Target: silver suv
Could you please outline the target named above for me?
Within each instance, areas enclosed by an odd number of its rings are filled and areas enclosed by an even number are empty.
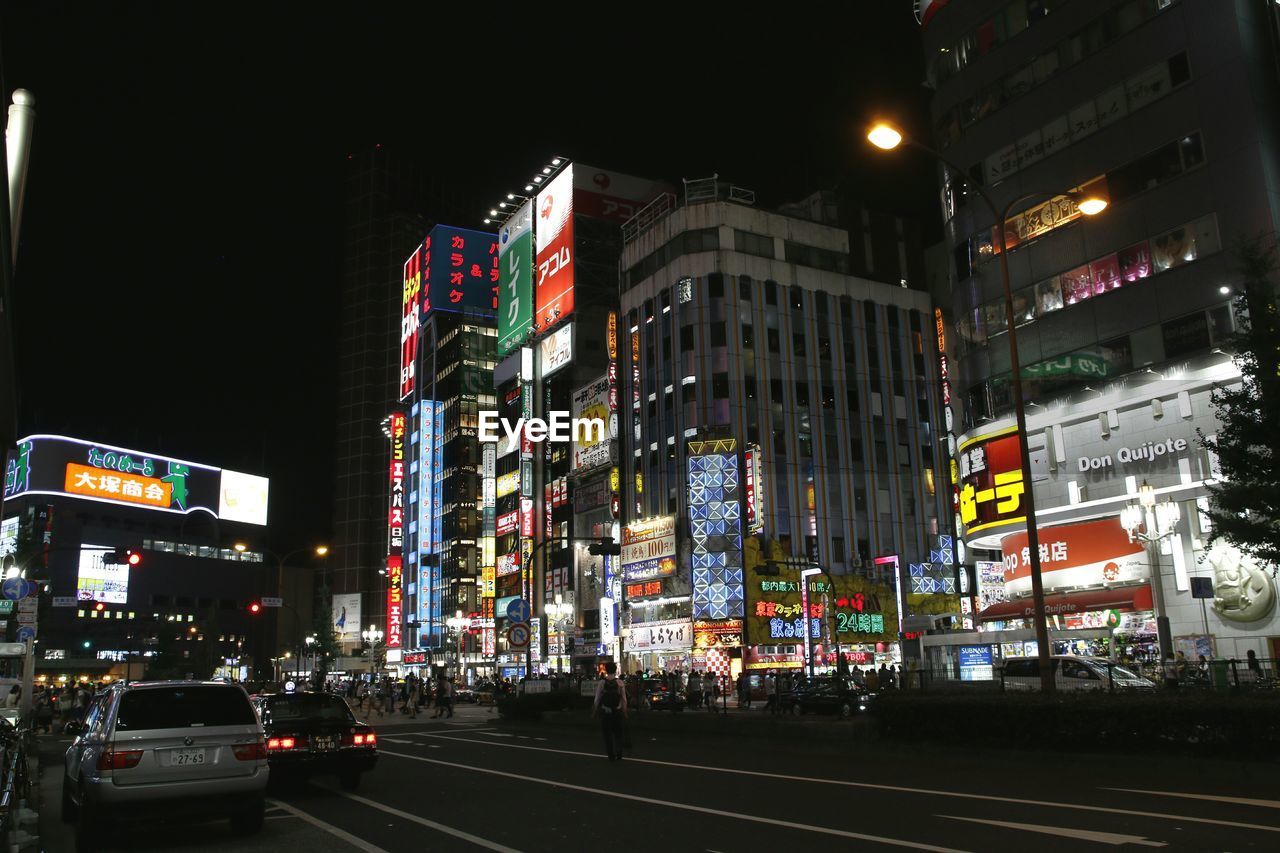
[[[237,685],[219,682],[173,681],[115,685],[94,698],[83,722],[74,729],[76,739],[66,753],[62,801],[62,819],[76,822],[77,851],[97,850],[112,834],[111,822],[121,817],[186,814],[196,817],[229,817],[235,830],[248,834],[262,828],[265,791],[268,775],[267,756],[263,730],[245,691]]]

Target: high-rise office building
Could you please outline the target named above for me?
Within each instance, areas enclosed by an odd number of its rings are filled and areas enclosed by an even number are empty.
[[[396,383],[399,372],[400,309],[403,260],[422,239],[426,224],[420,213],[428,193],[416,166],[379,146],[351,155],[345,180],[345,231],[341,298],[333,523],[333,535],[328,560],[332,590],[339,594],[373,593],[364,601],[362,613],[372,618],[383,611],[377,592],[383,586],[377,570],[383,569],[387,550],[387,443],[378,427],[396,401]]]
[[[1232,293],[1240,279],[1232,245],[1277,227],[1275,5],[1262,2],[1199,3],[1182,0],[988,0],[934,5],[922,34],[931,84],[935,145],[961,172],[941,168],[946,241],[934,295],[946,313],[957,440],[959,512],[968,546],[977,550],[977,619],[983,626],[1008,630],[993,648],[998,656],[1035,651],[1029,620],[1030,572],[1023,493],[1034,486],[1043,576],[1055,652],[1156,654],[1160,650],[1243,658],[1248,650],[1275,657],[1280,623],[1272,574],[1217,542],[1201,514],[1216,464],[1198,439],[1219,429],[1210,397],[1215,386],[1238,382],[1239,373],[1225,347],[1233,328]],[[1032,466],[1024,475],[1018,462],[1006,313],[998,257],[1004,228]],[[1109,198],[1109,207],[1094,218],[1085,217],[1067,192],[1078,189]],[[1007,223],[995,223],[971,185],[1013,208]],[[1136,532],[1140,501],[1148,485],[1159,510]],[[1214,583],[1208,607],[1192,596],[1196,578]],[[1147,546],[1131,532],[1162,536]]]
[[[756,579],[745,571],[750,536],[781,558],[820,565],[834,575],[855,574],[891,585],[913,565],[940,576],[953,570],[930,562],[952,520],[943,449],[941,386],[930,301],[926,292],[851,276],[849,234],[843,228],[755,208],[751,192],[713,180],[685,182],[683,204],[671,196],[646,211],[625,229],[619,314],[624,532],[623,580],[628,590],[627,652],[630,667],[706,667],[725,675],[753,666],[752,655],[771,666],[800,666],[799,640],[781,644],[771,636],[742,637],[745,612]],[[881,626],[876,637],[882,655],[897,655],[897,626]],[[698,650],[694,634],[717,648]]]

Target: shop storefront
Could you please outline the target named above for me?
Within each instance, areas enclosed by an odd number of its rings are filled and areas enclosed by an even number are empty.
[[[628,671],[672,672],[676,671],[687,672],[692,669],[693,636],[693,619],[681,618],[632,624],[623,639]]]
[[[1215,384],[1234,382],[1237,374],[1228,359],[1182,369],[1141,387],[1107,386],[1048,414],[1041,408],[1028,413],[1028,429],[1047,617],[1056,654],[1098,654],[1141,661],[1158,657],[1157,616],[1168,616],[1173,651],[1243,659],[1247,650],[1269,658],[1280,641],[1276,583],[1270,572],[1222,543],[1210,544],[1212,531],[1202,511],[1208,505],[1206,482],[1216,477],[1215,463],[1198,438],[1218,431],[1210,396]],[[960,518],[967,547],[976,556],[974,610],[980,632],[1018,632],[1033,627],[1024,494],[1027,487],[1018,462],[1016,429],[1011,421],[985,425],[959,439]],[[1005,656],[1034,654],[1034,635],[1020,639],[993,638],[996,650]],[[1147,500],[1166,509],[1162,523],[1140,510],[1145,485]],[[1193,588],[1210,597],[1196,598]]]

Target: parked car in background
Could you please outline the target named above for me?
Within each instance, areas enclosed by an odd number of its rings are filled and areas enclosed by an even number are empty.
[[[1055,686],[1057,690],[1066,691],[1154,690],[1156,686],[1154,682],[1141,676],[1125,665],[1114,663],[1104,658],[1066,655],[1055,655],[1051,659],[1054,670]],[[1040,689],[1040,660],[1035,657],[1005,659],[1003,667],[1004,690],[1031,691]]]
[[[866,711],[872,698],[871,694],[848,678],[832,677],[823,677],[814,679],[796,692],[795,705],[798,713],[812,713],[835,714],[846,718]]]
[[[77,851],[95,850],[116,838],[115,824],[121,820],[146,820],[155,816],[203,818],[229,817],[234,829],[245,834],[259,831],[264,821],[264,793],[269,773],[264,732],[245,691],[236,684],[189,681],[120,683],[97,695],[83,720],[72,727],[76,738],[65,754],[62,797],[62,819],[76,824]]]
[[[326,693],[285,693],[261,696],[256,704],[266,739],[267,758],[274,776],[299,779],[315,775],[336,775],[344,790],[356,790],[361,774],[374,768],[378,757],[376,733],[372,727],[358,720],[342,697]]]
[[[684,696],[678,691],[672,691],[666,682],[661,680],[645,680],[640,683],[640,701],[642,708],[653,710],[670,710],[674,712],[683,712],[686,704]]]

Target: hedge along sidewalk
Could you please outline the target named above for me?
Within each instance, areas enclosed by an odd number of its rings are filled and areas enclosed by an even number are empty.
[[[1123,753],[1175,752],[1205,756],[1270,761],[1280,758],[1280,690],[1272,694],[1229,695],[1184,693],[1122,694],[1062,694],[1047,697],[1036,693],[1020,694],[882,694],[870,709],[876,737],[890,742],[963,741],[1015,748],[1053,751]]]

